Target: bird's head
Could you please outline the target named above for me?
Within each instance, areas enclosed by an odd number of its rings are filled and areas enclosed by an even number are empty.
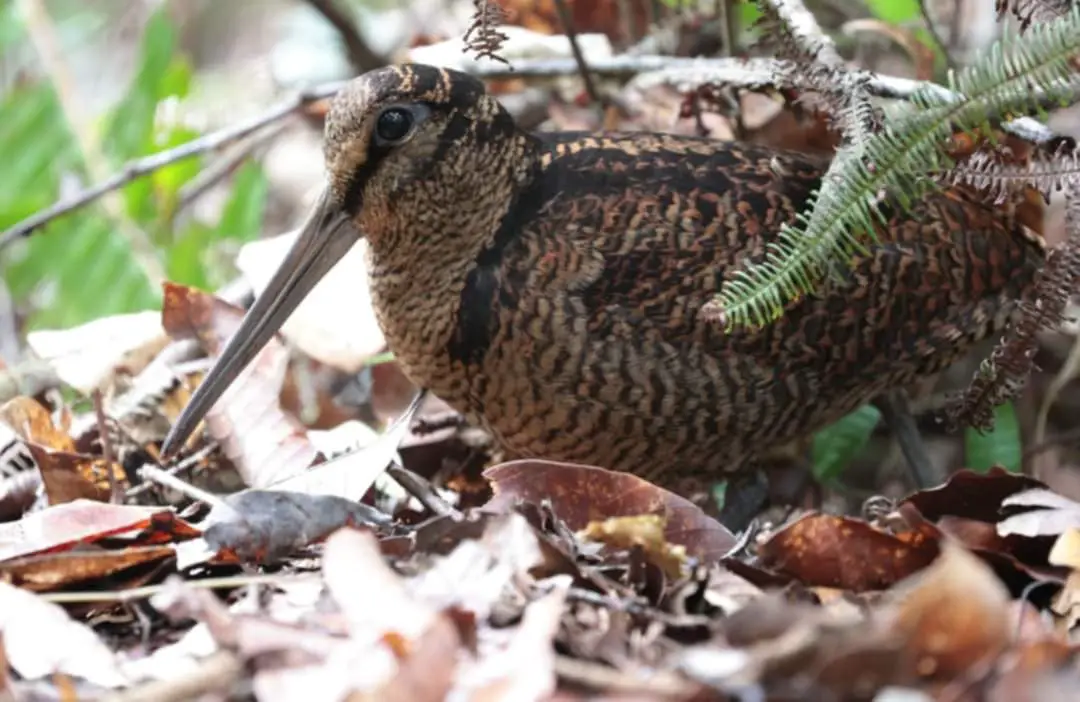
[[[510,115],[488,94],[480,80],[456,71],[415,64],[378,68],[351,81],[333,100],[326,121],[324,149],[328,181],[291,250],[171,430],[161,450],[165,456],[173,454],[226,389],[273,336],[310,291],[361,236],[367,237],[374,252],[434,245],[430,242],[409,239],[440,237],[447,246],[460,245],[453,239],[469,231],[472,220],[506,208],[514,182],[520,175],[530,139],[518,131]]]

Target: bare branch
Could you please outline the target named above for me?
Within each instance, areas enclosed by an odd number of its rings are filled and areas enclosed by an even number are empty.
[[[750,90],[760,90],[770,87],[817,89],[803,82],[783,83],[777,80],[778,74],[795,75],[806,68],[793,62],[767,58],[687,58],[653,55],[624,55],[591,60],[589,66],[593,75],[611,78],[634,78],[635,88],[644,89],[661,84],[668,84],[688,92],[708,83],[717,83]],[[910,99],[918,90],[929,89],[944,102],[958,100],[962,97],[935,83],[862,71],[850,71],[854,75],[865,79],[866,90],[872,95],[881,98],[903,100]],[[486,78],[552,78],[576,74],[578,69],[573,59],[541,59],[518,62],[513,68],[493,65],[477,65],[468,69],[476,75]],[[1006,131],[1024,140],[1042,144],[1057,138],[1056,134],[1043,124],[1029,117],[1021,117],[1002,124]]]
[[[58,202],[18,223],[0,235],[0,250],[54,219],[84,206],[136,179],[179,161],[214,150],[235,140],[243,138],[279,120],[287,118],[312,103],[334,95],[343,84],[336,82],[319,86],[289,99],[259,115],[231,127],[210,133],[174,148],[129,162],[120,172],[94,186]]]
[[[598,92],[590,71],[580,47],[571,12],[567,4],[567,0],[553,0],[565,34],[569,42],[573,57],[577,65],[588,95],[593,103],[602,107],[604,103]]]
[[[623,79],[632,78],[631,86],[640,90],[664,83],[688,92],[707,84],[721,84],[748,90],[761,90],[772,87],[820,90],[811,83],[812,75],[794,62],[763,58],[744,59],[728,58],[703,59],[650,55],[621,55],[591,61],[588,68],[592,75]],[[100,183],[31,216],[0,234],[0,249],[58,217],[73,211],[134,180],[183,159],[211,151],[248,136],[277,121],[288,117],[314,102],[333,96],[342,86],[341,81],[315,86],[242,123],[211,133],[180,146],[130,162],[118,173]],[[851,71],[852,80],[864,81],[866,92],[878,98],[906,100],[922,89],[932,89],[943,101],[956,100],[961,97],[937,84],[861,71]],[[544,59],[519,62],[513,68],[494,64],[475,65],[469,69],[476,75],[485,78],[551,78],[578,74],[579,66],[573,59]],[[1005,130],[1022,139],[1038,144],[1045,144],[1057,138],[1056,134],[1037,120],[1023,116],[1002,125]]]

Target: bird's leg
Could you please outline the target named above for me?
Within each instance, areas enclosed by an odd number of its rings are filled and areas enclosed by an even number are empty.
[[[748,465],[728,479],[724,495],[724,505],[717,518],[734,533],[740,533],[746,529],[768,504],[769,496],[769,484],[763,471],[757,465]]]
[[[893,389],[879,396],[872,402],[881,412],[886,423],[896,438],[907,463],[911,477],[917,489],[925,489],[940,482],[940,477],[931,460],[910,408],[907,395],[902,389]]]

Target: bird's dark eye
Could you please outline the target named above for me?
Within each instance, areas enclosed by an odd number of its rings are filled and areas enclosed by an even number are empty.
[[[379,114],[376,124],[376,136],[381,141],[391,144],[401,141],[409,134],[413,124],[413,116],[409,110],[401,107],[392,107],[385,110]]]

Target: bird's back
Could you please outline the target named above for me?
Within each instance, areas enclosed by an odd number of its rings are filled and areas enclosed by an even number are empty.
[[[513,453],[592,463],[649,475],[736,470],[758,450],[814,430],[886,390],[943,369],[976,342],[1002,327],[1042,261],[1042,246],[1000,213],[954,192],[931,196],[907,217],[893,216],[868,257],[858,258],[841,281],[827,282],[819,293],[788,305],[783,318],[761,330],[726,330],[700,313],[742,259],[761,257],[782,226],[807,206],[827,163],[817,158],[750,145],[662,135],[547,135],[532,179],[519,193],[464,282],[454,337],[447,350],[451,365],[469,376],[466,383],[419,378],[454,404],[480,417]]]

